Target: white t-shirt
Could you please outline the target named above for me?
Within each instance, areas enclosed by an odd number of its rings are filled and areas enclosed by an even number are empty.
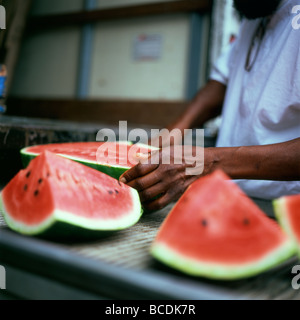
[[[242,21],[240,32],[234,43],[229,46],[214,66],[210,77],[228,86],[223,108],[222,121],[217,142],[217,147],[226,147],[260,145],[279,143],[300,137],[300,29],[293,28],[292,21],[295,16],[292,12],[293,7],[300,4],[298,0],[287,0],[282,2],[278,10],[272,17],[267,27],[266,32],[259,49],[257,58],[250,72],[245,71],[245,63],[253,35],[257,29],[261,19]],[[267,199],[273,199],[284,195],[300,193],[300,181],[286,182],[254,180],[235,180],[249,196]]]

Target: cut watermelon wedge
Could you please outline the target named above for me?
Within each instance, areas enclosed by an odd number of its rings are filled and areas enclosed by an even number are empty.
[[[282,227],[295,243],[297,248],[298,255],[300,259],[300,194],[298,195],[294,195],[284,196],[273,201],[273,205],[275,214],[277,219]]]
[[[212,174],[201,178],[192,184],[186,191],[164,221],[151,247],[151,254],[159,261],[173,268],[190,275],[224,280],[237,279],[253,276],[283,262],[295,254],[295,245],[275,221],[265,215],[263,211],[249,198],[222,171],[217,171]]]
[[[137,153],[147,153],[157,149],[154,147],[142,144],[136,144],[134,145],[130,142],[125,141],[123,142],[78,142],[62,143],[39,145],[31,146],[21,149],[21,156],[24,167],[27,167],[31,160],[44,151],[49,151],[54,153],[76,161],[105,173],[117,179],[126,171],[134,166],[137,162],[134,161],[133,155]],[[105,147],[102,152],[99,148],[103,148],[105,143]]]
[[[139,196],[136,190],[103,173],[50,152],[46,151],[39,156],[32,160],[27,168],[19,172],[1,192],[1,202],[5,220],[10,228],[23,234],[34,235],[43,233],[49,229],[64,225],[92,231],[113,231],[127,228],[135,224],[139,219],[142,213]]]

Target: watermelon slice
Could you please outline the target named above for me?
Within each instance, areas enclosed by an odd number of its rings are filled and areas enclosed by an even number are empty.
[[[238,186],[221,171],[215,171],[213,174],[200,178],[189,187],[173,208],[161,226],[155,239],[152,244],[150,251],[154,258],[165,264],[186,274],[224,280],[237,279],[253,276],[272,267],[277,265],[291,257],[296,253],[294,244],[275,221],[267,216],[257,205],[240,190]]]
[[[275,214],[277,219],[282,227],[291,238],[296,245],[299,258],[300,258],[300,194],[296,195],[284,196],[280,198],[273,200],[273,205]]]
[[[24,167],[27,167],[30,161],[45,150],[58,154],[81,163],[105,173],[117,179],[126,171],[134,166],[138,162],[135,162],[132,156],[136,153],[146,153],[156,148],[142,144],[136,144],[134,145],[130,142],[125,141],[123,142],[106,142],[103,152],[98,148],[104,147],[104,142],[80,142],[60,143],[40,145],[31,146],[21,149],[21,156]]]
[[[54,229],[62,224],[77,229],[100,231],[113,231],[127,228],[135,224],[139,219],[142,213],[139,196],[136,190],[103,173],[50,152],[46,151],[39,156],[32,160],[27,168],[19,172],[6,186],[2,191],[0,198],[5,220],[10,228],[23,234],[36,235],[43,233],[52,227]]]

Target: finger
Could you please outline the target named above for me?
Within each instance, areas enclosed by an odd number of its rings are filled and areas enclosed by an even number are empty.
[[[134,157],[134,158],[137,162],[142,163],[149,159],[151,155],[150,151],[149,153],[136,153]]]
[[[156,170],[153,171],[143,176],[132,180],[127,183],[127,185],[139,191],[139,192],[147,189],[161,182],[162,181],[161,177]]]
[[[152,201],[146,202],[143,203],[143,207],[148,211],[157,211],[162,209],[172,202],[173,200],[167,192],[166,194],[164,194],[160,197]]]
[[[158,165],[154,164],[156,165],[149,164],[149,165],[140,164],[140,163],[128,170],[120,176],[119,181],[123,183],[128,184],[129,182],[141,177],[142,177],[155,170],[156,168],[157,170]]]
[[[139,145],[134,145],[130,147],[128,154],[128,160],[132,166],[133,166],[137,165],[140,161],[141,156],[142,157],[147,158],[147,152],[149,150],[145,150],[145,148],[141,148]]]
[[[146,188],[139,192],[140,199],[142,203],[145,202],[149,202],[153,201],[156,197],[160,196],[166,192],[164,185],[162,183],[158,183],[150,187]]]
[[[128,152],[128,159],[129,161],[133,166],[139,163],[140,162],[144,162],[142,163],[149,164],[143,160],[147,160],[155,150],[154,148],[150,148],[149,146],[141,144],[136,144],[131,146]]]
[[[172,202],[174,202],[178,200],[182,195],[184,191],[184,189],[180,188],[170,188],[166,191],[168,192],[163,192],[161,193],[157,196],[148,201],[144,201],[143,203],[143,207],[148,211],[154,211],[161,210]],[[159,189],[163,191],[163,188]]]
[[[136,153],[132,156],[133,160],[137,163],[146,164],[158,164],[160,163],[159,158],[160,160],[160,154],[159,150],[150,150],[146,153],[142,152],[138,152]]]

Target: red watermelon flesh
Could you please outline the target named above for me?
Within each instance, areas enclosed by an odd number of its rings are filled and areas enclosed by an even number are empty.
[[[120,175],[138,163],[133,156],[137,153],[147,153],[154,149],[153,147],[141,144],[132,145],[132,143],[124,141],[126,142],[79,142],[59,143],[40,145],[31,146],[21,149],[21,157],[25,168],[32,159],[44,151],[49,151],[58,154],[86,165],[103,172],[117,179],[121,176]]]
[[[121,164],[127,167],[132,167],[133,165],[129,160],[127,156],[128,152],[132,145],[125,143],[106,143],[108,147],[112,145],[112,148],[109,148],[109,152],[104,153],[100,159],[98,154],[98,161],[97,158],[98,148],[105,144],[102,142],[76,142],[72,143],[60,143],[41,145],[27,147],[26,150],[27,153],[31,153],[37,155],[46,150],[54,153],[81,159],[84,160],[97,162],[103,161],[108,163],[110,160],[116,162],[116,164]]]
[[[277,219],[283,228],[295,243],[297,247],[299,258],[300,256],[300,194],[296,194],[298,195],[293,195],[283,196],[280,198],[274,200],[273,203],[274,211]]]
[[[31,161],[28,167],[17,174],[2,191],[1,197],[5,220],[12,229],[27,234],[39,234],[59,221],[87,229],[96,230],[114,230],[126,228],[137,222],[141,215],[141,206],[137,191],[103,173],[47,151]]]
[[[295,252],[295,247],[287,236],[276,222],[270,218],[249,198],[221,171],[217,171],[212,174],[201,178],[191,185],[177,203],[167,217],[160,228],[151,248],[152,255],[162,262],[185,273],[219,279],[236,279],[254,275],[276,265],[292,256]]]

